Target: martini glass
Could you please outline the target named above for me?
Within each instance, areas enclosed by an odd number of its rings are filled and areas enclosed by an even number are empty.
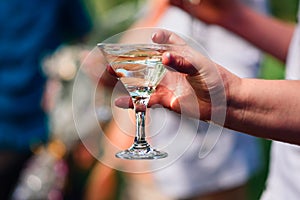
[[[136,131],[134,141],[131,147],[116,154],[116,157],[126,159],[158,159],[167,157],[168,153],[154,149],[150,145],[146,140],[145,125],[146,109],[151,95],[160,81],[164,76],[166,72],[166,68],[162,63],[162,54],[167,51],[171,51],[177,45],[163,44],[128,44],[106,43],[99,43],[98,46],[108,63],[113,69],[118,77],[129,93],[132,99],[134,106],[136,121]]]

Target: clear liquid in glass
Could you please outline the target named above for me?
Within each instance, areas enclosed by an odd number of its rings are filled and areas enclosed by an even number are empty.
[[[167,153],[152,148],[146,140],[145,131],[145,114],[147,105],[151,95],[155,90],[156,87],[166,73],[166,69],[162,62],[162,55],[165,51],[170,50],[170,45],[146,44],[125,45],[109,44],[101,44],[98,45],[103,52],[107,60],[119,79],[123,84],[129,93],[133,101],[136,117],[136,134],[133,145],[128,149],[117,153],[115,157],[129,159],[155,159],[167,157]]]

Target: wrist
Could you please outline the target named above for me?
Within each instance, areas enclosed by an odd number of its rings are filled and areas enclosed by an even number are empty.
[[[243,103],[244,102],[243,98],[246,98],[247,95],[243,94],[241,94],[243,86],[243,79],[242,79],[228,71],[224,68],[220,67],[220,75],[221,75],[224,87],[225,95],[225,103],[221,104],[221,106],[225,106],[225,108],[222,107],[220,108],[221,112],[225,112],[226,113],[225,120],[222,125],[226,127],[231,127],[231,124],[236,122],[237,119],[242,119],[243,117],[243,108],[244,110]]]

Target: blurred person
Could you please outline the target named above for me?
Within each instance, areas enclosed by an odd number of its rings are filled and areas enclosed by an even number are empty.
[[[288,144],[291,143],[300,144],[297,135],[294,136],[290,134],[299,130],[295,125],[300,123],[293,121],[298,119],[297,114],[297,103],[289,102],[297,99],[296,95],[294,95],[296,87],[290,89],[282,83],[271,83],[267,82],[265,84],[272,85],[270,89],[263,87],[268,93],[259,95],[267,97],[261,101],[261,105],[267,104],[271,107],[277,107],[279,111],[277,116],[273,109],[269,110],[263,117],[264,124],[260,128],[254,127],[259,124],[259,117],[256,117],[250,130],[256,135],[261,136],[258,131],[264,129],[269,131],[262,137],[272,138],[276,140],[288,142],[288,143],[272,141],[270,166],[266,189],[261,198],[264,200],[289,199],[293,200],[299,198],[300,192],[300,188],[298,182],[300,175],[299,171],[300,159],[299,155],[300,150],[299,146]],[[299,23],[297,27],[292,23],[280,21],[275,18],[269,18],[246,8],[238,4],[234,1],[225,2],[221,1],[210,2],[205,0],[198,5],[190,6],[179,5],[177,0],[171,0],[174,4],[208,23],[218,24],[227,29],[239,35],[258,47],[277,58],[286,63],[286,79],[291,80],[300,80],[300,58],[299,51],[300,44]],[[209,11],[200,4],[210,4],[212,9]],[[272,123],[276,120],[276,116],[280,118],[277,125]],[[273,113],[270,121],[267,113]],[[298,10],[298,24],[300,19],[299,8]],[[293,94],[284,94],[285,90]],[[272,92],[279,95],[270,96]],[[261,88],[258,83],[255,88]],[[247,125],[247,118],[243,120]],[[274,106],[274,100],[278,102]],[[230,3],[234,6],[225,5]],[[288,84],[293,84],[290,80]],[[287,116],[292,116],[292,120]],[[248,126],[244,124],[244,129]],[[264,104],[263,100],[267,100]],[[263,111],[263,108],[258,109]],[[259,100],[252,100],[259,102]]]
[[[159,190],[169,198],[174,199],[247,199],[247,183],[252,176],[259,172],[263,165],[260,153],[261,153],[260,144],[257,138],[224,129],[214,147],[205,158],[199,158],[200,148],[200,144],[204,139],[210,140],[204,137],[216,137],[211,135],[216,133],[207,132],[210,124],[201,121],[193,142],[181,156],[169,166],[157,171],[152,174]],[[261,52],[241,38],[219,26],[213,25],[208,25],[175,7],[166,5],[164,11],[156,21],[156,26],[168,29],[192,38],[204,47],[212,60],[226,67],[228,70],[241,77],[253,78],[258,76]],[[182,134],[179,133],[179,124],[182,125],[181,120],[188,126],[195,126],[197,122],[160,109],[155,109],[151,111],[151,119],[150,132],[157,131],[163,120],[165,125],[159,129],[159,135],[151,142],[161,144],[168,143],[175,133],[182,136],[181,140],[186,140],[195,134],[189,129],[182,130]],[[261,12],[267,13],[266,1],[240,1]],[[151,1],[153,10],[148,11],[149,18],[159,4],[168,4],[168,1]],[[137,22],[141,25],[147,26],[147,16],[145,21]],[[180,144],[172,143],[173,151]],[[243,57],[236,52],[243,52]]]
[[[261,155],[260,141],[252,136],[242,135],[236,132],[226,129],[223,130],[214,147],[205,158],[199,158],[200,150],[200,143],[207,145],[204,140],[214,139],[213,134],[217,135],[218,130],[210,131],[208,123],[200,122],[199,127],[193,143],[182,156],[171,165],[154,173],[154,177],[160,188],[163,192],[174,199],[249,199],[249,192],[247,186],[248,181],[261,170],[264,164]],[[228,70],[241,77],[257,77],[262,54],[255,48],[236,35],[232,34],[221,27],[213,25],[208,25],[173,7],[171,7],[166,13],[158,25],[164,28],[170,29],[188,36],[194,39],[206,49],[211,59],[216,62],[225,66]],[[167,113],[166,126],[157,138],[159,142],[168,140],[176,130],[182,117],[171,113]],[[261,12],[266,12],[266,1],[240,1]],[[162,110],[154,110],[152,118],[154,127],[157,124],[163,115]],[[194,127],[197,123],[192,120],[186,120],[184,123]],[[187,134],[194,135],[187,130],[183,130],[183,141]],[[243,52],[244,56],[242,57],[235,52]],[[174,177],[173,174],[180,174]],[[264,183],[257,183],[261,185]]]
[[[200,127],[193,143],[183,155],[171,165],[155,172],[150,175],[141,175],[127,174],[128,181],[126,198],[133,199],[149,199],[153,198],[166,199],[204,199],[208,198],[215,199],[247,199],[247,190],[246,185],[250,178],[260,170],[263,164],[260,155],[260,145],[258,139],[251,136],[241,134],[228,130],[224,130],[216,145],[206,158],[200,159],[198,156],[200,149],[199,142],[203,141],[208,127],[207,123],[201,122]],[[149,1],[148,9],[145,15],[132,26],[132,28],[149,27],[160,27],[169,29],[194,39],[202,45],[214,61],[230,67],[229,70],[241,77],[256,77],[258,74],[261,56],[261,52],[240,38],[219,26],[205,24],[176,7],[170,6],[168,0],[159,0],[157,1]],[[181,117],[171,112],[162,111],[158,109],[151,111],[151,121],[150,132],[156,131],[159,128],[154,126],[159,124],[162,119],[165,123],[159,135],[159,143],[168,142],[178,130],[178,124],[180,124]],[[262,0],[260,1],[241,1],[261,12],[267,12],[266,2]],[[94,176],[95,185],[90,188],[95,188],[93,193],[97,193],[97,188],[101,183],[99,174],[98,177]],[[195,121],[185,118],[184,123],[188,126],[195,126]],[[124,134],[114,128],[110,132],[110,134]],[[194,135],[188,132],[192,130],[182,130],[184,135]],[[242,57],[235,52],[243,52],[244,56]],[[118,139],[121,144],[123,140]],[[176,146],[181,144],[171,144]]]
[[[299,170],[299,146],[300,142],[299,131],[299,118],[297,114],[300,108],[299,101],[300,97],[298,92],[300,85],[299,81],[300,77],[299,69],[300,63],[299,56],[300,38],[299,25],[284,22],[258,13],[233,0],[226,1],[222,0],[208,1],[203,0],[200,5],[192,5],[187,2],[175,1],[176,5],[192,13],[197,17],[209,23],[218,24],[246,39],[258,47],[287,63],[286,70],[286,80],[265,80],[240,78],[226,70],[220,65],[209,61],[201,54],[190,48],[187,49],[189,56],[188,62],[182,56],[166,53],[163,57],[163,63],[187,75],[187,80],[192,87],[191,93],[196,93],[201,114],[200,119],[207,121],[211,120],[211,110],[206,108],[211,106],[211,97],[202,91],[210,90],[210,94],[214,94],[214,98],[218,98],[226,104],[219,104],[217,112],[226,112],[226,119],[224,124],[217,120],[213,122],[234,130],[241,131],[254,136],[275,140],[272,145],[270,171],[266,189],[260,199],[266,200],[299,199],[300,191],[298,181],[300,177]],[[174,97],[166,89],[161,87],[152,97],[149,106],[159,103],[165,107],[179,113],[183,106],[189,108],[188,101],[183,101],[188,96]],[[154,33],[153,40],[157,43],[182,43],[181,39],[173,34],[165,32]],[[120,99],[115,103],[120,106],[125,107],[124,100]],[[190,109],[189,116],[197,116],[194,110]],[[218,89],[224,86],[226,99],[224,99],[223,91]],[[222,81],[216,79],[217,72],[221,75]],[[184,102],[180,108],[178,102]],[[204,7],[205,3],[211,8]],[[299,8],[298,10],[298,21],[299,19]],[[208,86],[202,83],[209,83]]]
[[[55,0],[35,1],[37,0],[24,1],[12,0],[12,1],[0,1],[0,24],[1,29],[0,38],[1,43],[0,50],[0,117],[0,199],[9,199],[10,194],[18,179],[21,170],[26,162],[32,155],[32,151],[38,146],[47,142],[49,137],[46,112],[43,107],[45,102],[42,103],[46,78],[41,69],[41,63],[44,57],[53,52],[60,45],[64,42],[69,42],[83,39],[91,28],[91,23],[81,1],[77,0],[73,1],[69,0]]]

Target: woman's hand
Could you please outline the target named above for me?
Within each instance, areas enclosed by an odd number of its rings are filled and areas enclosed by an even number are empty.
[[[191,1],[187,0],[170,0],[170,4],[180,8],[195,17],[209,24],[217,24],[223,26],[237,16],[241,7],[243,5],[236,0],[205,0],[197,1],[200,3],[196,4]]]
[[[159,104],[178,113],[180,113],[203,120],[211,120],[213,114],[223,114],[222,117],[226,112],[226,104],[227,106],[226,96],[228,91],[224,88],[223,79],[225,77],[232,76],[230,80],[240,80],[232,74],[205,57],[200,53],[185,44],[180,52],[167,52],[163,54],[162,63],[170,68],[178,72],[167,76],[157,88],[155,93],[151,97],[149,104],[149,106]],[[154,33],[152,39],[154,43],[175,44],[180,44],[185,43],[178,35],[166,30],[159,30]],[[128,107],[128,100],[118,99],[115,104],[122,107]],[[174,84],[181,88],[178,92]],[[219,121],[218,119],[214,119],[215,123]]]

